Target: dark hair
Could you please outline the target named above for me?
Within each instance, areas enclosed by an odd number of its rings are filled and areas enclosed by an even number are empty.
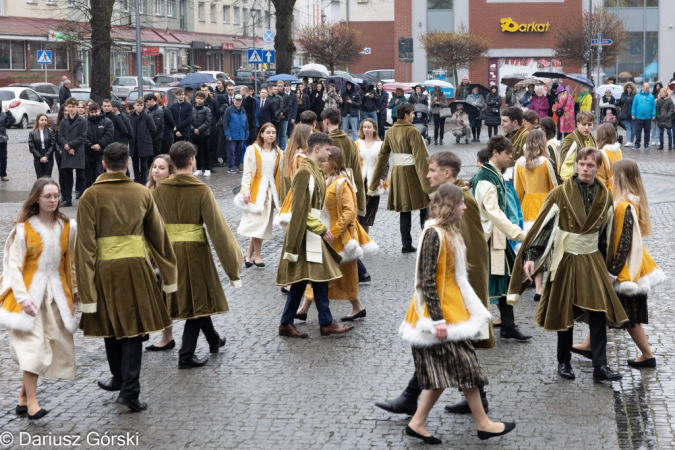
[[[194,88],[193,88],[189,86],[185,88],[185,93],[187,94],[189,92],[194,92]]]
[[[440,168],[450,168],[454,177],[456,178],[461,170],[461,159],[454,153],[450,151],[442,151],[431,155],[428,159],[428,163],[435,162]]]
[[[195,94],[195,98],[201,98],[205,100],[206,98],[206,94],[203,92],[199,91]]]
[[[208,88],[209,86],[208,84],[204,83],[203,82],[200,86],[200,90],[202,88]]]
[[[397,120],[405,117],[405,115],[409,114],[414,111],[414,106],[410,103],[405,102],[399,104],[396,109],[396,114]]]
[[[225,83],[225,85],[226,89],[230,87],[234,87],[234,84],[231,82],[229,81]]]
[[[528,122],[532,124],[539,124],[540,120],[540,118],[538,114],[534,111],[528,109],[528,110],[523,111],[523,120]]]
[[[157,99],[154,93],[148,93],[143,96],[143,100],[146,102],[150,100],[154,100],[156,101]]]
[[[99,105],[96,103],[94,102],[89,105],[89,111],[97,111],[101,109]]]
[[[501,112],[501,116],[507,117],[512,121],[517,121],[519,125],[522,125],[523,119],[523,110],[518,107],[510,107],[505,109]]]
[[[315,146],[320,145],[318,146],[326,145],[333,146],[333,139],[326,134],[322,133],[312,133],[309,137],[307,143],[308,147],[307,152],[312,153]]]
[[[332,125],[336,125],[340,124],[341,118],[341,113],[339,109],[330,107],[323,110],[321,114],[322,120],[328,120]]]
[[[291,83],[287,81],[285,83],[284,81],[284,86],[286,87],[290,87],[291,85]]]
[[[104,103],[111,103],[112,106],[112,103],[110,99],[103,99],[101,102],[101,106]]]
[[[77,107],[79,103],[78,99],[77,99],[74,97],[70,97],[70,98],[66,100],[66,105],[72,105]]]
[[[555,121],[549,117],[545,117],[540,120],[540,128],[546,135],[547,140],[553,139],[556,135],[556,126]]]
[[[181,88],[177,88],[175,92],[175,95],[180,95],[185,93],[185,91]]]
[[[489,162],[490,156],[490,152],[487,148],[483,148],[477,152],[477,161],[481,163],[481,164],[485,164]]]
[[[60,190],[59,185],[49,177],[41,177],[36,180],[30,192],[28,197],[25,201],[15,222],[16,224],[25,222],[30,218],[39,214],[39,207],[38,200],[43,191],[45,186],[50,185],[55,185]],[[63,220],[64,222],[68,220],[67,216],[60,212],[58,203],[57,201],[57,206],[54,212],[54,218]]]
[[[317,119],[317,114],[310,110],[309,110],[302,112],[300,115],[300,122],[303,124],[310,125],[308,126],[313,126]]]
[[[173,144],[170,149],[169,154],[170,157],[177,169],[184,169],[188,167],[190,159],[196,156],[197,152],[197,148],[191,143],[187,141],[180,141]]]
[[[124,170],[129,159],[129,149],[127,145],[122,143],[112,143],[105,148],[103,152],[103,158],[106,165],[107,169],[113,172],[119,172]]]
[[[602,165],[603,159],[602,153],[597,148],[593,147],[585,147],[578,151],[574,162],[577,162],[588,157],[592,157],[595,158],[596,165],[598,168]]]
[[[504,152],[504,151],[511,152],[513,151],[513,147],[511,142],[505,137],[501,135],[495,135],[489,139],[487,148],[490,158],[495,150],[500,154]]]

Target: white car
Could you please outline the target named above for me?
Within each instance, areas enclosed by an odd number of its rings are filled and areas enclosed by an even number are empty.
[[[229,82],[235,85],[235,81],[231,79],[228,75],[223,72],[219,71],[199,71],[195,73],[200,73],[210,75],[217,80],[220,78],[224,79],[225,82]],[[208,84],[215,88],[216,84],[217,83],[206,83]]]
[[[394,69],[379,69],[377,70],[372,70],[365,72],[366,75],[370,75],[383,82],[384,83],[390,83],[395,81],[394,73]]]
[[[118,97],[125,100],[129,92],[138,89],[138,78],[134,76],[123,76],[121,77],[116,77],[111,84],[111,92],[118,96]],[[150,77],[143,77],[143,90],[150,90],[156,84]]]
[[[35,122],[37,115],[41,113],[50,114],[51,109],[47,102],[38,94],[32,89],[24,87],[4,87],[0,89],[0,108],[3,108],[6,104],[16,120],[15,126],[19,128],[27,128],[30,124]]]

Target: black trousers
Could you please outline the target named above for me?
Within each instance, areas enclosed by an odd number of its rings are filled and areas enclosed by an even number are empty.
[[[362,261],[359,259],[357,259],[358,276],[360,277],[368,273],[366,268]]]
[[[218,159],[218,141],[219,143],[218,134],[218,126],[214,126],[210,128],[210,135],[208,141],[209,158],[209,162],[208,166],[205,170],[211,170],[217,165]]]
[[[186,320],[184,327],[182,342],[179,352],[179,361],[191,360],[195,352],[200,331],[201,330],[210,346],[217,346],[220,338],[214,327],[210,316],[205,316]]]
[[[66,168],[62,169],[63,173],[63,179],[61,188],[62,196],[64,200],[72,201],[73,181],[73,169],[76,173],[75,176],[76,192],[83,193],[85,188],[85,184],[84,169],[76,169]]]
[[[403,246],[406,247],[412,246],[411,225],[412,227],[412,217],[411,210],[407,212],[400,212],[400,232]],[[420,224],[421,228],[424,228],[424,224],[426,220],[427,209],[419,209],[420,217]]]
[[[498,301],[499,301],[498,306],[499,306],[500,314],[502,322],[502,329],[510,328],[514,326],[514,308],[512,305],[508,305],[506,297],[500,297]]]
[[[162,143],[161,139],[156,139],[158,140],[153,139],[153,157],[159,155],[161,152],[162,147]]]
[[[433,114],[434,130],[434,142],[437,142],[439,137],[439,130],[440,132],[440,141],[442,141],[445,133],[445,124],[446,118],[441,118],[439,114]]]
[[[384,138],[385,132],[386,116],[387,118],[386,112],[383,114],[378,113],[377,119],[378,125],[378,135],[382,141]]]
[[[498,125],[487,125],[488,132],[488,136],[491,137],[498,134]]]
[[[607,336],[606,331],[606,317],[604,312],[588,311],[591,343],[592,361],[594,367],[602,366],[607,364],[606,353]],[[569,330],[558,332],[557,357],[559,363],[571,362],[571,351],[573,344],[573,326]]]
[[[163,140],[161,142],[161,153],[164,154],[169,154],[170,149],[174,142],[173,138],[169,139]]]
[[[645,120],[636,119],[634,122],[635,130],[635,134],[634,143],[635,147],[640,147],[641,143],[642,132],[644,129],[644,140],[645,146],[648,146],[650,142],[651,124],[651,120]]]
[[[197,170],[210,170],[211,166],[209,146],[209,137],[207,136],[205,137],[197,138],[193,138],[193,142],[197,147],[197,154],[196,158],[197,166]]]
[[[258,135],[258,127],[252,126],[250,127],[249,128],[249,137],[246,142],[246,145],[249,146],[253,144],[256,140]]]
[[[51,177],[52,172],[54,163],[54,159],[50,159],[47,163],[41,163],[39,159],[34,159],[34,166],[37,178],[46,177]]]
[[[98,176],[102,174],[104,170],[102,165],[103,157],[103,151],[96,152],[94,151],[87,151],[85,154],[85,189],[91,186],[95,181]]]
[[[141,157],[134,155],[132,158],[132,163],[134,174],[134,181],[143,185],[146,185],[148,181],[148,177],[149,165],[153,157]]]
[[[115,337],[104,338],[105,348],[108,361],[113,380],[113,382],[121,386],[119,397],[130,400],[137,399],[140,393],[140,382],[139,380],[141,368],[143,348],[142,347],[142,335],[131,338],[124,338],[119,340]]]

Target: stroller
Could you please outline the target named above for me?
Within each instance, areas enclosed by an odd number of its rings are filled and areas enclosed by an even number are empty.
[[[600,124],[609,123],[613,125],[618,135],[618,128],[620,119],[618,117],[617,106],[613,105],[602,106],[601,113]],[[615,120],[607,120],[607,112],[611,111],[613,116]],[[623,136],[618,136],[619,144],[623,145]]]
[[[427,143],[427,145],[430,145],[430,137],[428,129],[429,119],[429,108],[423,104],[419,103],[414,105],[414,114],[413,123]]]

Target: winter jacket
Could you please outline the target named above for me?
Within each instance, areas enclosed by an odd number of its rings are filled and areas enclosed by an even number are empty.
[[[600,98],[599,103],[600,108],[604,108],[610,105],[616,105],[616,99],[612,96],[611,95],[608,99],[604,96]]]
[[[238,109],[233,105],[227,108],[223,117],[223,126],[226,138],[237,141],[245,141],[249,135],[248,120],[246,112],[242,106]]]
[[[330,108],[341,109],[341,104],[340,102],[341,94],[336,91],[332,92],[330,90],[326,90],[323,98],[325,106],[325,108]]]
[[[43,131],[44,141],[44,150],[43,148],[39,130],[34,130],[30,132],[28,138],[29,150],[36,160],[46,157],[51,160],[56,149],[56,137],[54,132],[51,128],[47,128]]]
[[[349,115],[358,117],[361,106],[361,97],[359,93],[354,84],[350,82],[345,82],[346,87],[345,90],[342,94],[341,112],[343,117]],[[348,102],[348,99],[351,99],[351,103]]]
[[[379,99],[379,95],[372,86],[367,86],[363,90],[362,88],[359,94],[362,100],[361,106],[361,110],[365,112],[376,112]],[[372,97],[368,96],[372,93]]]
[[[67,114],[59,124],[59,129],[57,137],[58,146],[62,150],[61,157],[61,169],[85,169],[85,146],[87,141],[88,123],[84,117],[77,115],[72,119]],[[66,143],[74,153],[72,156],[65,148]]]
[[[269,97],[264,100],[264,106],[262,98],[260,101],[260,110],[258,118],[259,127],[266,123],[271,123],[275,120],[276,110],[276,105],[274,101]]]
[[[304,112],[310,109],[311,103],[309,95],[305,93],[297,94],[298,99],[296,117],[295,116],[296,124],[300,122],[300,115]]]
[[[441,92],[437,95],[432,95],[431,100],[431,110],[432,114],[438,114],[442,108],[447,107],[447,100],[443,92]],[[438,104],[435,103],[438,102]]]
[[[323,89],[320,91],[315,89],[310,95],[309,93],[310,99],[310,105],[311,103],[310,109],[316,114],[318,119],[325,107],[324,96],[326,91]]]
[[[500,109],[502,102],[502,97],[498,94],[493,94],[490,92],[486,97],[486,102],[487,108],[485,112],[485,125],[492,126],[497,126],[501,124],[501,116]]]
[[[395,121],[397,117],[396,114],[396,110],[398,106],[398,104],[408,102],[407,98],[403,95],[399,97],[398,97],[394,94],[391,98],[389,102],[388,108],[392,109],[391,114],[392,120]],[[398,100],[398,103],[396,103],[396,100]]]
[[[181,133],[181,136],[189,138],[191,130],[191,126],[192,112],[193,106],[189,102],[185,101],[182,103],[175,102],[170,108],[176,127],[176,131]]]
[[[535,96],[532,100],[530,104],[529,109],[537,113],[540,118],[547,117],[549,109],[549,105],[548,98],[543,95],[541,96]]]
[[[205,105],[199,106],[195,106],[192,111],[191,128],[190,134],[193,140],[210,136],[210,128],[212,120],[212,110]],[[193,133],[195,129],[199,129],[199,134],[197,135]]]
[[[113,137],[112,142],[121,143],[127,144],[130,137],[126,125],[122,118],[118,115],[111,111],[107,113],[101,113],[109,120],[110,120],[113,126]]]
[[[205,99],[204,106],[210,109],[211,113],[211,118],[210,127],[211,131],[215,131],[215,130],[222,115],[221,113],[220,106],[218,100],[209,96]]]
[[[153,136],[153,141],[161,141],[163,138],[165,122],[164,121],[164,110],[158,103],[154,107],[148,108],[148,112],[151,116],[155,124],[156,132]]]
[[[386,110],[388,106],[389,99],[389,95],[388,92],[383,89],[379,95],[377,103],[377,107],[378,115],[382,114],[386,116]]]
[[[584,92],[580,94],[579,99],[579,111],[591,111],[592,107],[593,100],[593,96],[587,92]]]
[[[523,107],[531,109],[530,106],[531,102],[533,101],[536,96],[537,95],[533,92],[528,91],[530,90],[526,90],[522,96],[520,101]]]
[[[478,109],[478,111],[481,111],[485,106],[485,101],[483,95],[479,94],[478,95],[470,94],[467,97],[466,102],[474,106]],[[476,104],[474,105],[474,101]]]
[[[11,111],[4,112],[1,108],[0,111],[0,135],[7,135],[7,129],[15,124],[16,120]]]
[[[273,116],[273,122],[287,121],[289,117],[290,109],[288,96],[284,93],[279,94],[275,94],[274,96],[269,96],[268,99],[273,101],[275,105],[275,116]]]
[[[672,101],[668,98],[661,98],[656,101],[657,122],[659,127],[669,129],[673,127],[673,120],[675,117],[675,106]]]
[[[408,97],[408,102],[414,105],[417,104],[423,104],[427,106],[428,106],[428,99],[426,95],[422,92],[418,93],[414,92]],[[420,85],[416,86],[415,87],[415,88],[420,87]]]
[[[617,105],[621,107],[620,119],[631,119],[632,107],[636,92],[636,86],[631,82],[627,82],[624,86],[624,92],[621,97]],[[629,85],[632,89],[631,94],[628,94],[627,89]]]
[[[162,107],[163,111],[164,121],[163,141],[173,140],[174,136],[175,120],[174,122],[173,115],[170,110],[166,107]]]
[[[461,83],[458,87],[456,93],[457,91],[456,99],[461,100],[466,100],[467,97],[471,92],[469,88],[470,84],[469,83],[465,84]]]
[[[649,93],[639,92],[635,97],[633,101],[631,112],[631,116],[635,117],[638,120],[650,120],[654,117],[656,117],[656,106],[654,97]]]
[[[259,127],[258,118],[260,107],[260,103],[258,99],[250,95],[242,100],[242,106],[246,112],[247,117],[248,121],[248,126],[249,130]]]
[[[130,114],[129,118],[134,138],[129,141],[130,156],[141,157],[150,157],[154,155],[153,137],[158,134],[155,122],[150,114],[143,112],[139,115],[135,111]]]
[[[88,154],[93,153],[100,154],[107,146],[113,142],[114,134],[114,126],[112,121],[108,119],[102,114],[95,116],[91,116],[87,119],[88,125],[87,139],[85,149]],[[91,147],[96,144],[100,145],[100,150],[93,150]]]
[[[289,93],[285,93],[288,99],[288,105],[289,107],[287,116],[285,120],[296,119],[298,108],[298,101],[296,93],[292,91],[287,92]]]
[[[67,100],[72,97],[70,89],[65,86],[64,86],[60,88],[59,93],[59,104],[63,107],[64,107]]]
[[[123,143],[127,143],[134,138],[134,136],[132,128],[129,117],[129,114],[124,111],[123,111],[117,116],[121,119],[125,126],[127,131],[127,136],[126,134],[127,139],[128,140]]]

